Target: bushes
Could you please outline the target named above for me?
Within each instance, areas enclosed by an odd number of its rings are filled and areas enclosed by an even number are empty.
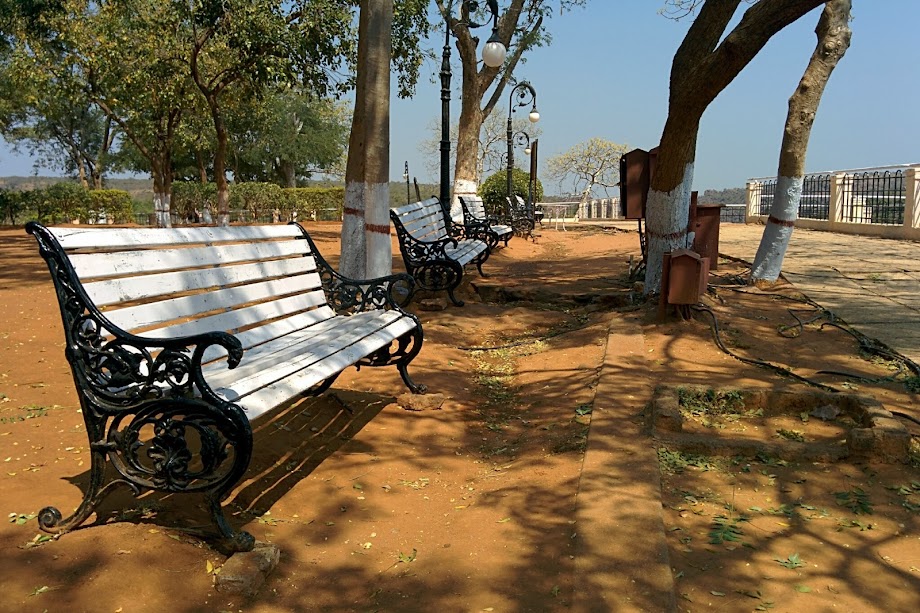
[[[345,189],[341,187],[308,187],[304,188],[288,188],[283,190],[289,196],[291,209],[297,213],[297,218],[302,220],[306,219],[321,220],[341,220],[343,214]]]
[[[292,214],[296,212],[296,219],[331,220],[341,220],[344,206],[344,187],[325,188],[321,187],[291,188],[282,188],[275,183],[243,182],[230,184],[230,209],[234,212],[231,216],[234,221],[253,222],[268,222],[276,220],[273,212],[278,211],[280,220],[293,219]],[[216,214],[217,202],[216,185],[212,183],[176,182],[172,186],[171,209],[180,219],[193,219],[196,211],[202,212],[207,206]]]
[[[133,221],[133,211],[132,200],[128,192],[121,190],[102,189],[89,191],[90,202],[89,217],[86,221],[92,220],[105,221],[111,223],[121,224]]]
[[[491,175],[480,185],[479,194],[483,200],[487,211],[491,214],[504,211],[506,207],[507,185],[507,172],[503,170]],[[529,189],[529,173],[515,167],[512,172],[512,191],[527,201]],[[543,189],[542,184],[537,178],[535,191],[533,197],[534,203],[543,199]]]

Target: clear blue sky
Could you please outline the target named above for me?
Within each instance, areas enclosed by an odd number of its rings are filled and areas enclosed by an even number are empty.
[[[594,136],[647,149],[656,146],[666,119],[670,62],[691,22],[675,22],[656,14],[664,0],[589,0],[587,7],[551,17],[547,22],[554,43],[530,53],[527,62],[516,69],[516,77],[529,80],[537,90],[541,132],[539,149],[541,167],[552,156]],[[920,94],[920,46],[916,36],[918,0],[854,1],[853,43],[829,82],[813,129],[807,162],[808,172],[920,162],[920,122],[916,116]],[[818,9],[778,34],[705,112],[699,136],[694,189],[741,187],[748,178],[775,175],[788,102],[814,49]],[[430,176],[418,147],[440,115],[440,86],[434,82],[438,66],[427,64],[414,100],[392,100],[391,179],[400,181],[406,159],[418,181],[437,182],[436,174]],[[453,80],[452,119],[459,116],[459,66]],[[557,193],[556,185],[543,181],[547,193]],[[502,117],[507,117],[507,93],[502,103]],[[488,36],[488,27],[479,33],[483,42]],[[443,35],[436,42],[439,52]]]
[[[589,0],[587,8],[553,16],[546,22],[554,38],[551,46],[531,51],[526,62],[516,69],[517,78],[529,80],[537,88],[540,117],[540,167],[552,156],[594,136],[647,149],[657,145],[666,118],[670,61],[690,22],[674,22],[656,14],[665,0]],[[812,134],[807,163],[808,172],[920,162],[920,125],[916,113],[920,92],[920,49],[916,37],[916,0],[855,1],[852,45],[828,84]],[[818,9],[773,38],[759,55],[715,101],[704,115],[699,138],[694,189],[741,187],[748,178],[775,174],[788,97],[793,91],[814,48]],[[391,180],[401,181],[405,162],[409,161],[410,173],[422,182],[437,182],[437,175],[429,173],[420,145],[440,118],[440,86],[436,79],[440,61],[425,64],[415,98],[408,100],[392,99]],[[0,142],[0,176],[32,174],[32,161],[15,155]],[[459,117],[459,69],[454,68],[452,117]],[[440,33],[433,42],[439,57],[443,38]],[[558,187],[545,181],[546,193],[556,193]],[[478,31],[482,41],[488,37],[488,27]],[[500,112],[507,117],[507,93]]]

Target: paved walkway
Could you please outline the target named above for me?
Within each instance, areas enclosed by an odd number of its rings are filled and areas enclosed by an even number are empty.
[[[783,266],[783,275],[801,291],[867,336],[877,339],[915,361],[920,363],[920,242],[849,235],[801,229],[795,229]],[[760,225],[724,224],[720,227],[720,253],[752,262],[764,228]]]
[[[794,232],[783,265],[783,275],[803,293],[867,336],[877,339],[916,362],[920,362],[920,242],[850,235],[797,228]],[[726,223],[720,226],[720,254],[752,262],[764,229],[763,225]],[[635,231],[637,223],[631,222],[591,222]]]

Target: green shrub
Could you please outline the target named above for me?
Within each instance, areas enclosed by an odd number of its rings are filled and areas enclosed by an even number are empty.
[[[179,219],[196,219],[196,212],[200,213],[209,207],[213,214],[217,209],[217,188],[215,183],[203,184],[199,182],[173,182],[171,192],[170,209]]]
[[[491,214],[505,210],[507,205],[507,172],[502,170],[488,177],[479,187],[479,194],[482,199],[487,211]],[[512,192],[520,196],[526,202],[529,194],[529,173],[515,167],[512,171]],[[543,189],[542,184],[537,178],[533,202],[541,201],[543,197]]]
[[[20,192],[11,191],[7,189],[0,189],[0,223],[8,223],[12,225],[16,224],[20,214],[24,212],[26,207],[25,200]]]
[[[133,221],[133,209],[131,196],[127,191],[110,189],[89,191],[90,205],[89,218],[83,221],[87,222],[103,219],[111,223],[125,223]]]
[[[275,219],[273,212],[277,211],[279,216],[286,216],[285,212],[291,209],[290,197],[279,185],[271,183],[246,182],[232,184],[230,191],[230,209],[236,211],[245,211],[247,215],[247,221],[270,221]]]
[[[287,188],[283,190],[288,195],[290,208],[297,213],[297,219],[302,220],[310,219],[315,220],[341,220],[343,214],[345,189],[341,187],[307,187],[303,188]]]

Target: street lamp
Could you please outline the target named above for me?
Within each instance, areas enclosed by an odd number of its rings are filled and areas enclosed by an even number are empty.
[[[513,151],[515,134],[513,134],[512,115],[517,109],[532,105],[528,118],[531,123],[539,121],[540,116],[536,106],[536,91],[528,81],[522,81],[511,89],[509,97],[509,109],[506,134],[507,144],[507,194],[510,206],[513,193],[513,181],[512,172],[514,164]],[[527,142],[529,146],[529,136]]]
[[[443,48],[441,69],[440,73],[442,110],[440,152],[440,198],[442,206],[449,206],[450,196],[450,137],[449,133],[450,123],[450,86],[451,80],[450,55],[450,16],[453,6],[452,2],[447,5],[444,16],[445,24],[445,44]],[[498,11],[497,0],[487,0],[486,4],[492,16],[493,27],[491,36],[484,47],[482,54],[483,63],[495,69],[503,64],[507,50],[498,37]],[[466,13],[467,16],[479,9],[479,2],[472,0],[460,0],[461,16]],[[462,22],[469,28],[479,28],[486,24],[478,24],[468,21]]]

